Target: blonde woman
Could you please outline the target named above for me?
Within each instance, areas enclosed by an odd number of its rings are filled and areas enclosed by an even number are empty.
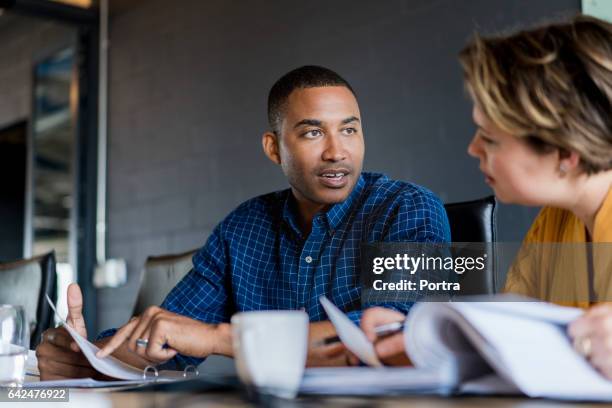
[[[464,74],[466,87],[474,103],[473,117],[477,130],[467,152],[478,160],[485,179],[501,202],[543,207],[526,236],[522,248],[508,274],[504,290],[544,300],[587,308],[597,301],[612,300],[612,251],[600,243],[612,243],[612,24],[591,17],[577,16],[568,22],[551,24],[505,37],[485,38],[477,36],[459,55]],[[570,334],[593,365],[612,379],[612,306],[596,306],[570,327]],[[362,319],[362,327],[372,339],[374,326],[403,318],[400,313],[378,308],[367,310]],[[403,337],[399,335],[379,341],[376,346],[381,359],[405,357]],[[600,245],[598,251],[585,250],[588,242]]]

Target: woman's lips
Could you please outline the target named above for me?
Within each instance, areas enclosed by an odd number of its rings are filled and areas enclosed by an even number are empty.
[[[485,182],[490,185],[490,184],[494,183],[494,179],[485,171],[481,168],[478,169],[483,173],[483,174],[485,178]]]

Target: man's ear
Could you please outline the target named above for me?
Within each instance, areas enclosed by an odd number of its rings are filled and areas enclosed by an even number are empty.
[[[264,152],[269,159],[276,164],[280,164],[281,162],[279,148],[279,143],[278,136],[274,133],[269,131],[264,133],[262,137],[262,145]]]

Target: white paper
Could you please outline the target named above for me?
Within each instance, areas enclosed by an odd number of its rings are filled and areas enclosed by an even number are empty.
[[[575,400],[612,401],[612,384],[596,371],[585,358],[576,353],[567,334],[567,325],[584,312],[579,309],[563,307],[527,299],[517,300],[501,295],[481,301],[437,303],[419,303],[413,307],[408,317],[405,335],[407,350],[411,359],[418,367],[428,364],[439,365],[446,361],[451,361],[458,372],[458,383],[464,378],[477,378],[473,383],[465,385],[465,392],[496,393],[506,393],[514,388],[531,397],[540,397]],[[476,375],[486,368],[485,360],[501,381],[479,381]],[[505,383],[504,388],[498,386]]]
[[[320,394],[373,395],[387,395],[391,393],[436,393],[447,394],[452,388],[454,384],[438,370],[419,369],[411,367],[388,367],[383,369],[367,367],[325,367],[323,368],[310,368],[306,370],[300,389],[301,393]]]
[[[102,381],[89,378],[76,378],[78,379],[57,380],[24,382],[23,387],[26,388],[46,388],[57,387],[80,388],[99,388],[108,387],[131,386],[136,386],[150,382],[153,380],[142,381],[144,380],[128,380],[106,381]]]
[[[376,354],[373,344],[367,338],[363,332],[341,311],[330,301],[325,296],[321,296],[320,301],[327,314],[334,326],[340,339],[344,345],[362,361],[370,366],[377,367],[383,367]]]
[[[541,397],[582,400],[612,400],[612,383],[597,372],[583,357],[576,353],[566,332],[566,324],[582,312],[577,309],[534,303],[523,304],[509,303],[498,303],[492,308],[490,303],[454,303],[452,307],[459,311],[489,346],[481,348],[490,363],[500,375],[513,382],[525,393],[531,397]],[[530,317],[525,313],[530,307],[535,310]],[[559,323],[551,325],[551,320]]]
[[[491,394],[504,395],[523,395],[523,393],[515,386],[502,379],[502,378],[495,374],[490,374],[479,378],[465,382],[460,386],[459,391],[462,394],[491,395]]]
[[[137,380],[144,381],[143,370],[132,366],[121,361],[112,356],[108,356],[104,358],[99,358],[95,355],[100,349],[95,345],[84,338],[73,328],[62,319],[59,315],[51,299],[47,296],[47,300],[65,328],[76,342],[87,359],[95,369],[101,373],[111,377],[123,380]],[[184,377],[182,371],[160,371],[157,380],[164,380],[181,379]],[[151,372],[149,375],[153,375]]]
[[[38,369],[38,363],[35,350],[30,350],[29,349],[28,354],[26,361],[26,375],[35,376],[40,376],[40,373]]]

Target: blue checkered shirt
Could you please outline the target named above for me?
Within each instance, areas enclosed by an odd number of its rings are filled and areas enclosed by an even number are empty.
[[[294,199],[289,189],[257,197],[243,203],[226,217],[214,230],[205,244],[193,257],[193,268],[169,293],[161,307],[170,311],[209,323],[229,322],[231,315],[241,311],[285,309],[304,309],[312,321],[327,320],[326,314],[319,301],[320,296],[325,295],[358,325],[361,314],[359,264],[360,244],[375,242],[450,242],[450,230],[445,210],[439,199],[425,188],[409,183],[392,180],[381,174],[362,173],[354,189],[345,201],[314,217],[310,234],[303,234],[298,225]],[[173,366],[198,365],[202,360],[179,355],[174,358]],[[407,313],[412,303],[384,305]],[[100,337],[111,335],[113,331],[105,331]]]

